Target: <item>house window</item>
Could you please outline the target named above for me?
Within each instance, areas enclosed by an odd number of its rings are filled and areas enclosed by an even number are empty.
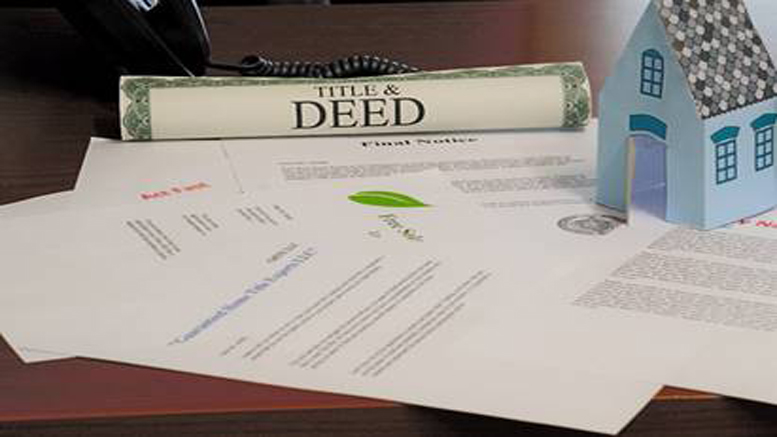
[[[645,51],[642,55],[641,82],[641,94],[657,98],[661,98],[663,93],[664,73],[664,59],[658,51],[652,49]]]
[[[716,180],[717,184],[722,184],[736,179],[737,175],[737,169],[736,140],[729,140],[716,145]]]
[[[773,126],[756,131],[756,148],[755,161],[756,171],[760,171],[769,168],[773,166],[774,146],[774,128]]]
[[[737,169],[737,139],[740,129],[735,127],[727,127],[720,130],[713,135],[712,139],[715,144],[715,165],[716,183],[720,185],[735,180],[738,174]]]
[[[756,172],[770,168],[774,165],[774,126],[777,119],[777,114],[769,114],[763,115],[754,121],[751,125],[755,133],[755,166]]]

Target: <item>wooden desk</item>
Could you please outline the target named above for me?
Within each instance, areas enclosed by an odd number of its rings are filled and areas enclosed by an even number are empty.
[[[546,427],[363,399],[291,390],[81,359],[23,366],[0,341],[0,436],[33,435],[105,436],[110,435],[210,435],[465,436],[528,435],[537,436],[579,436],[588,434]],[[501,64],[577,60],[586,62],[595,91],[599,88],[641,12],[641,2],[629,0],[523,0],[497,3],[408,4],[318,7],[213,8],[205,11],[216,59],[235,60],[252,51],[278,58],[325,60],[337,56],[367,52],[398,58],[426,69]],[[73,187],[90,135],[116,135],[116,77],[52,10],[0,9],[0,204]],[[666,388],[622,435],[627,436],[772,436],[777,431],[777,408]]]

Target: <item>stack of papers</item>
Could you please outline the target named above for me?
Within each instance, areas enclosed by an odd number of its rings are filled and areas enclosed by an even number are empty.
[[[619,215],[592,205],[596,125],[574,132],[489,133],[178,142],[142,144],[93,139],[75,190],[1,207],[0,332],[26,362],[82,356],[285,386],[372,397],[611,434],[619,432],[665,383],[777,403],[777,384],[770,384],[777,319],[775,250],[777,221],[766,216],[715,232],[692,232],[641,213],[628,227]]]

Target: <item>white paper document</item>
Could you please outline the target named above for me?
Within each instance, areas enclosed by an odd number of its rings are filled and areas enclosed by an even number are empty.
[[[54,212],[67,210],[71,205],[73,197],[73,191],[64,191],[34,198],[7,205],[0,205],[0,224],[5,220],[20,218],[42,214],[48,214]],[[33,363],[68,358],[72,355],[57,352],[45,351],[35,349],[20,345],[13,345],[14,350],[25,363]]]
[[[0,220],[24,217],[60,211],[66,209],[72,196],[72,191],[64,191],[34,198],[6,205],[0,205]]]
[[[431,169],[439,170],[449,178],[453,186],[485,206],[503,208],[588,202],[593,195],[596,123],[577,131],[542,131],[517,133],[481,133],[413,136],[367,137],[261,140],[230,140],[223,145],[233,159],[232,165],[246,189],[327,183],[374,178],[394,178]]]
[[[451,178],[455,187],[487,206],[510,209],[510,207],[584,203],[591,196],[595,127],[594,123],[590,128],[574,132],[548,132],[408,136],[254,140],[233,141],[161,142],[142,144],[93,139],[79,178],[77,194],[56,205],[58,209],[100,205],[113,205],[131,203],[155,203],[216,193],[253,191],[262,188],[356,182],[373,179],[394,179],[428,169],[439,169]]]
[[[548,282],[545,289],[549,299],[538,303],[553,309],[561,323],[547,326],[540,337],[528,330],[544,318],[545,309],[522,319],[483,324],[469,331],[450,354],[460,355],[462,347],[472,354],[489,353],[517,363],[552,363],[560,369],[598,370],[612,376],[658,381],[671,385],[775,404],[777,400],[777,383],[773,383],[772,371],[777,363],[777,303],[776,296],[777,272],[773,255],[777,249],[777,215],[769,213],[719,230],[701,231],[652,223],[667,230],[632,254],[602,251],[596,252],[601,263]],[[505,329],[513,329],[515,339],[522,344],[526,357],[516,357],[508,352],[490,347],[488,340]],[[640,227],[650,226],[651,221],[642,217]]]
[[[135,202],[149,203],[175,198],[196,196],[206,194],[234,193],[240,190],[240,183],[232,168],[232,162],[220,141],[181,141],[133,143],[97,138],[92,138],[75,189],[82,205],[86,202],[92,205],[118,205]]]
[[[665,362],[668,351],[683,359],[679,370],[666,372],[664,381],[668,384],[777,404],[777,384],[772,375],[777,359],[777,269],[773,258],[777,247],[777,222],[774,214],[768,214],[719,230],[706,232],[680,228],[672,230],[620,265],[607,276],[576,297],[574,304],[594,313],[604,323],[619,324],[624,335],[644,333],[651,333],[651,341],[642,353],[645,359],[631,370],[633,375],[656,375],[665,368],[657,364]]]
[[[90,145],[77,186],[77,192],[92,201],[113,204],[142,200],[148,202],[209,192],[249,192],[262,189],[381,178],[395,178],[428,170],[438,170],[447,175],[454,187],[487,206],[502,208],[589,202],[593,192],[596,122],[588,128],[570,132],[544,131],[513,133],[431,134],[411,136],[379,136],[210,141],[173,141],[138,144],[96,139]]]
[[[542,277],[557,274],[544,257],[553,254],[542,238],[533,238],[531,222],[509,226],[458,199],[424,190],[423,184],[392,180],[355,189],[350,186],[264,192],[215,201],[183,197],[168,202],[71,212],[6,221],[0,233],[7,246],[25,249],[0,254],[10,273],[2,277],[0,328],[12,343],[59,347],[81,355],[260,382],[368,396],[602,432],[617,433],[659,389],[654,383],[614,379],[596,372],[561,371],[549,365],[517,365],[510,361],[465,353],[441,360],[472,326],[494,317],[493,307],[512,305]],[[505,333],[494,346],[520,353],[521,346]],[[528,311],[530,299],[511,316]],[[38,265],[47,265],[47,273],[41,276]],[[570,267],[560,262],[558,275]],[[584,237],[571,231],[572,239]]]
[[[173,141],[138,144],[96,138],[91,141],[74,194],[55,200],[32,199],[33,208],[16,204],[5,208],[9,214],[41,213],[78,208],[135,203],[157,203],[177,199],[300,185],[304,186],[371,179],[396,178],[432,169],[441,171],[448,175],[453,186],[484,206],[495,208],[514,208],[588,202],[592,195],[596,121],[590,127],[577,131],[559,132],[555,131],[419,135],[212,141]],[[16,345],[17,352],[28,363],[67,356],[41,355],[24,346]]]

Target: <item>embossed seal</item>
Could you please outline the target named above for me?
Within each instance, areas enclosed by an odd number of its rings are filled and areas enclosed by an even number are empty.
[[[581,214],[565,217],[558,221],[557,225],[562,229],[569,232],[586,235],[605,235],[624,223],[622,219],[615,216],[603,214]]]

